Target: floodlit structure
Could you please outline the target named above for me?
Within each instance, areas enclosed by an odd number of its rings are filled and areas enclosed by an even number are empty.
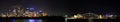
[[[5,17],[8,16],[2,13],[1,14],[0,16],[3,17]]]
[[[94,13],[84,13],[86,14],[82,14],[84,15],[86,19],[92,18],[93,19],[97,19],[97,17],[98,15]]]
[[[103,15],[100,15],[99,14],[98,19],[105,19],[107,18]]]
[[[118,16],[115,15],[104,15],[108,18],[114,19]]]
[[[75,15],[67,18],[70,19],[84,19],[84,16],[80,14]]]

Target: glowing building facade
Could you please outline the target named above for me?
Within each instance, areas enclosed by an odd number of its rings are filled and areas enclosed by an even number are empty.
[[[41,11],[43,10],[35,10],[35,8],[25,8],[29,10],[26,10],[20,7],[16,7],[11,10],[7,10],[9,11],[5,14],[7,14],[6,17],[38,17],[47,16],[47,13],[43,12]],[[5,15],[2,16],[5,17]]]

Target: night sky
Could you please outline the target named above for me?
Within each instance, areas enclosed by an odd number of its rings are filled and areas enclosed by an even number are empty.
[[[79,13],[86,13],[90,12],[99,14],[102,13],[108,13],[119,14],[120,10],[119,12],[120,9],[118,5],[119,3],[119,2],[115,0],[1,0],[0,3],[0,10],[1,12],[5,11],[10,8],[12,8],[13,5],[22,5],[23,8],[33,7],[39,10],[43,10],[43,11],[48,13],[49,16],[60,16],[67,15],[71,15]]]

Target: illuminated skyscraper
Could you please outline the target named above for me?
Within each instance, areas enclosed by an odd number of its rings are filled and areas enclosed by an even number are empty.
[[[18,5],[14,5],[16,6],[13,6],[13,11],[12,9],[13,15],[19,16],[22,16],[25,10],[20,7],[22,6]]]

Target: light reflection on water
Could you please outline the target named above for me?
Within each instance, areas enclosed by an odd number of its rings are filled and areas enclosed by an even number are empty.
[[[12,19],[12,22],[16,22],[16,20],[14,19]]]
[[[28,22],[42,22],[42,20],[40,19],[29,19]]]
[[[43,20],[41,19],[12,19],[12,22],[43,22]]]
[[[57,20],[51,19],[0,19],[1,21],[0,22],[65,22],[61,20],[59,20],[55,19]],[[100,19],[102,20],[98,19],[93,19],[93,22],[114,22],[115,20],[112,21],[111,19]],[[67,20],[67,22],[88,22],[90,20],[86,19],[81,19],[79,20],[75,19],[77,20],[74,19],[72,20]]]

